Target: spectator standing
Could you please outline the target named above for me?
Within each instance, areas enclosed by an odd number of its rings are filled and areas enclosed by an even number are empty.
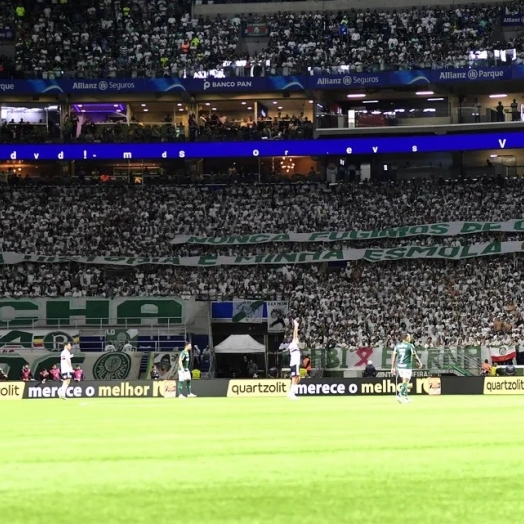
[[[520,121],[520,114],[518,108],[518,104],[515,98],[513,101],[510,106],[511,108],[512,120],[513,122]]]
[[[505,121],[504,112],[504,107],[501,101],[499,101],[497,106],[496,107],[497,122],[503,122]]]
[[[251,357],[250,356],[247,367],[248,377],[251,378],[258,378],[258,367]]]

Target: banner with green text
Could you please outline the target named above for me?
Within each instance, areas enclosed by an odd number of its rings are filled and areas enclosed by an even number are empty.
[[[390,369],[393,348],[380,347],[362,347],[358,348],[336,347],[325,349],[302,350],[304,354],[309,354],[314,368],[337,371],[356,369],[362,370],[370,359],[377,369]],[[473,366],[477,366],[474,371],[478,372],[482,361],[491,358],[491,346],[487,345],[463,347],[416,347],[417,352],[424,366],[423,370],[446,372],[452,371],[456,368],[471,370]],[[506,351],[511,352],[509,346]]]
[[[141,326],[159,325],[164,326],[184,325],[186,308],[184,300],[176,297],[126,297],[110,299],[101,297],[84,297],[82,298],[8,298],[0,299],[0,329],[15,329],[23,327],[42,327],[91,326],[95,327],[108,326]],[[121,342],[133,344],[136,334],[129,329],[126,336],[122,329],[115,331],[113,338],[119,338]],[[48,337],[42,340],[42,346],[52,345],[53,341]]]
[[[355,240],[374,240],[384,238],[405,238],[417,236],[454,236],[496,231],[501,232],[524,232],[524,219],[516,219],[503,222],[468,222],[458,221],[429,224],[394,227],[383,229],[343,231],[332,231],[305,233],[263,233],[248,235],[235,235],[219,237],[209,237],[182,235],[175,236],[171,244],[195,244],[216,246],[227,245],[244,245],[283,242],[295,242],[299,243],[312,242],[331,242]]]
[[[483,256],[509,254],[522,252],[524,243],[518,241],[492,242],[453,247],[445,246],[404,246],[393,248],[386,248],[354,249],[284,253],[247,256],[231,256],[211,255],[187,257],[108,257],[94,256],[90,257],[76,256],[52,256],[24,255],[13,253],[0,253],[0,264],[15,264],[27,262],[38,263],[59,263],[74,262],[86,264],[111,265],[133,267],[147,264],[186,267],[200,267],[204,268],[222,266],[269,265],[277,265],[364,260],[370,262],[376,262],[415,259],[440,259],[457,260]]]

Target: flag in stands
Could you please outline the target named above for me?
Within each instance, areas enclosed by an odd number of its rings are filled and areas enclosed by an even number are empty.
[[[499,345],[501,346],[489,346],[492,363],[493,362],[502,362],[516,358],[516,350],[515,346]]]

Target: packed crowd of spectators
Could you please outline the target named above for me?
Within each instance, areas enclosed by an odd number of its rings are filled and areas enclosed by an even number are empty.
[[[348,71],[355,72],[397,69],[465,68],[476,63],[469,53],[479,51],[488,51],[488,59],[483,65],[495,65],[494,50],[513,46],[507,44],[493,43],[490,38],[494,21],[499,13],[499,7],[479,4],[462,7],[453,6],[393,11],[387,12],[350,10],[346,13],[336,13],[274,14],[265,19],[271,28],[267,56],[278,57],[283,68],[291,73],[297,69],[310,71],[316,74]]]
[[[510,255],[455,261],[420,260],[374,263],[360,262],[327,271],[318,265],[221,267],[208,269],[159,267],[144,267],[134,270],[109,270],[102,266],[83,266],[75,264],[27,264],[3,267],[0,273],[0,292],[2,297],[47,296],[53,297],[178,295],[186,298],[219,299],[246,298],[289,301],[291,314],[302,318],[305,330],[301,337],[308,347],[323,347],[331,343],[356,347],[366,345],[389,344],[396,340],[401,330],[411,330],[420,343],[440,346],[473,344],[488,340],[524,339],[524,324],[522,320],[524,285],[521,276],[524,266],[524,257]]]
[[[216,186],[86,186],[72,187],[50,186],[6,186],[0,194],[0,250],[45,255],[64,253],[73,255],[142,256],[197,255],[204,252],[202,248],[193,244],[172,245],[171,241],[178,235],[217,237],[232,235],[264,233],[369,230],[401,226],[453,221],[502,221],[523,217],[524,180],[520,179],[435,182],[430,181],[374,184],[272,184]],[[289,244],[278,244],[279,249],[289,250]],[[220,254],[236,249],[228,245]],[[425,238],[417,242],[431,242],[436,240]],[[245,249],[255,252],[255,246]]]
[[[238,30],[229,19],[191,19],[191,1],[171,2],[164,0],[134,0],[129,2],[105,0],[84,0],[60,2],[43,1],[32,3],[31,7],[19,21],[15,69],[22,75],[29,71],[38,77],[51,78],[69,77],[88,78],[125,76],[132,77],[179,76],[186,70],[196,71],[211,69],[234,56],[238,39]]]
[[[322,249],[329,246],[321,243],[301,244],[280,243],[237,247],[215,247],[171,243],[175,235],[217,236],[266,232],[296,232],[366,230],[396,226],[453,221],[498,221],[523,217],[524,180],[510,179],[497,182],[471,182],[334,185],[321,184],[208,187],[36,187],[5,187],[0,197],[0,250],[43,255],[118,255],[159,256],[215,254],[243,254]],[[118,296],[177,295],[207,299],[257,298],[289,300],[292,313],[305,319],[305,341],[310,347],[334,342],[351,346],[386,342],[403,328],[413,330],[423,342],[437,344],[464,343],[498,335],[505,338],[523,335],[522,309],[524,257],[508,255],[455,261],[418,260],[380,263],[354,262],[333,267],[317,264],[270,266],[227,266],[205,269],[190,267],[142,266],[135,269],[74,263],[49,264],[27,263],[0,268],[0,297],[45,296]],[[328,244],[333,248],[437,243],[449,245],[485,241],[495,238],[494,233],[444,238],[416,237],[405,239],[366,240]],[[496,234],[499,239],[520,239],[519,234]]]
[[[492,42],[493,22],[500,16],[501,7],[487,4],[379,11],[349,9],[344,12],[275,13],[263,16],[249,15],[241,12],[226,18],[191,17],[190,1],[144,0],[121,1],[101,0],[64,0],[57,2],[42,0],[28,4],[22,16],[13,14],[19,2],[3,2],[3,11],[8,20],[16,19],[17,39],[14,69],[18,76],[96,78],[101,77],[201,77],[210,71],[223,76],[294,74],[424,68],[463,67],[479,63],[471,53],[487,51],[487,57],[481,60],[482,65],[494,65],[501,62],[495,55],[496,50],[517,48],[517,63],[524,62],[524,48],[520,39],[506,43]],[[266,24],[269,32],[269,44],[260,52],[252,56],[240,51],[238,44],[241,28],[253,23]]]

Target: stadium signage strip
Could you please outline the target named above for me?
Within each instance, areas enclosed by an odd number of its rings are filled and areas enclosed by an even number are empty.
[[[237,235],[211,238],[205,237],[182,235],[177,235],[170,243],[175,244],[220,245],[245,245],[284,242],[294,242],[298,243],[313,242],[335,242],[349,240],[357,240],[391,238],[404,238],[418,236],[449,236],[464,235],[489,231],[512,232],[524,232],[524,219],[519,219],[502,222],[453,222],[408,226],[404,226],[373,230],[339,231],[332,231],[305,233],[287,233],[283,234],[265,233],[250,235]]]
[[[524,377],[455,377],[444,376],[438,377],[412,378],[410,394],[423,395],[503,394],[524,395]],[[176,382],[169,380],[152,381],[148,380],[135,380],[123,381],[89,381],[73,384],[67,389],[67,397],[81,399],[121,399],[172,398],[176,390]],[[394,378],[381,378],[369,379],[322,378],[303,380],[299,387],[299,396],[393,396],[399,387]],[[218,379],[206,381],[199,380],[193,382],[193,389],[199,397],[226,397],[230,398],[285,397],[291,381],[266,379],[256,380],[237,380]],[[60,384],[42,384],[17,382],[0,382],[0,400],[47,400],[57,398]]]
[[[148,257],[56,256],[26,255],[8,252],[0,254],[0,265],[9,265],[27,262],[36,263],[64,263],[74,262],[86,264],[109,265],[133,267],[147,264],[189,267],[242,266],[251,265],[277,265],[362,260],[375,262],[425,258],[427,259],[448,259],[457,260],[483,256],[508,254],[522,252],[524,243],[516,241],[494,242],[451,247],[445,246],[403,246],[395,248],[350,249],[310,252],[301,252],[244,256],[230,256],[212,255],[185,257]]]
[[[524,24],[524,15],[522,14],[505,14],[503,15],[502,16],[502,26],[509,27],[516,27],[523,26]]]
[[[107,398],[111,399],[140,398],[152,398],[173,397],[176,391],[176,382],[169,380],[152,381],[148,380],[88,380],[72,384],[67,389],[66,396],[71,399],[102,399]],[[0,400],[17,400],[28,399],[41,400],[58,398],[59,383],[15,382],[0,382]],[[211,380],[209,381],[194,381],[192,389],[199,397],[227,397],[228,380]]]
[[[71,80],[65,79],[6,80],[0,80],[0,91],[5,94],[22,95],[53,95],[62,94],[75,95],[96,94],[100,95],[134,93],[154,93],[166,95],[179,95],[196,92],[213,93],[296,91],[335,89],[360,89],[364,87],[386,87],[430,84],[467,83],[486,81],[520,79],[524,77],[524,66],[515,65],[504,67],[485,67],[430,70],[432,69],[379,72],[350,73],[335,75],[286,76],[204,78],[164,78],[148,79],[124,78]],[[522,16],[510,16],[503,18],[503,25],[521,25]],[[0,38],[9,39],[13,38],[13,32],[3,30],[0,34]]]
[[[0,160],[22,160],[26,161],[51,160],[115,160],[217,158],[307,156],[326,155],[349,156],[359,154],[377,155],[381,154],[402,153],[407,154],[429,152],[485,150],[503,151],[513,148],[522,148],[524,141],[524,131],[508,131],[487,133],[465,133],[452,135],[371,137],[306,140],[277,140],[234,142],[190,143],[138,143],[116,144],[46,144],[24,145],[0,145]]]

